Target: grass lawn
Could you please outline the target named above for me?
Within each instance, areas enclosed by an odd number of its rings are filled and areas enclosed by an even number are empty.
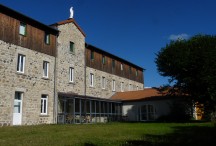
[[[176,145],[180,146],[193,145],[198,146],[205,145],[216,145],[216,127],[214,127],[212,123],[109,123],[105,124],[92,124],[70,125],[48,125],[26,126],[0,127],[0,146],[19,146],[23,145],[30,146],[92,146],[122,146],[161,146]]]

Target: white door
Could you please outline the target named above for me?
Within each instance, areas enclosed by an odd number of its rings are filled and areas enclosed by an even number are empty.
[[[13,125],[21,125],[22,117],[22,101],[23,93],[21,92],[15,92],[14,104],[13,117]]]

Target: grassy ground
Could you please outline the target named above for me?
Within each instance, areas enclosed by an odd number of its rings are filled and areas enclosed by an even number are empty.
[[[198,146],[205,145],[215,145],[216,141],[216,129],[212,123],[185,123],[181,124],[173,123],[110,123],[106,124],[96,124],[68,125],[48,125],[28,126],[6,127],[0,127],[0,146],[19,146],[23,145],[34,146],[96,146],[143,146],[141,145],[150,146],[164,146],[175,145],[179,146],[194,145]]]

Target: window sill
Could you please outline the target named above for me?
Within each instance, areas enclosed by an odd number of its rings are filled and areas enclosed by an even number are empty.
[[[16,73],[19,75],[26,75],[24,74],[26,73],[22,72],[17,71]]]
[[[75,55],[75,52],[71,52],[70,50],[69,54]]]
[[[89,86],[90,88],[94,88],[94,86]]]
[[[69,81],[68,85],[69,84],[71,84],[75,85],[75,82],[73,81]]]
[[[48,77],[42,77],[42,79],[46,80],[50,80],[49,79]]]

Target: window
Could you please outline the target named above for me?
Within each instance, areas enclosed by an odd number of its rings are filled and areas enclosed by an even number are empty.
[[[50,34],[46,33],[45,34],[45,39],[44,37],[45,44],[48,44],[49,46],[50,42]]]
[[[112,80],[112,91],[114,91],[116,90],[115,87],[116,89],[115,84],[115,80]]]
[[[90,86],[93,87],[94,85],[94,74],[92,73],[90,73]]]
[[[148,121],[155,120],[155,114],[156,110],[153,105],[142,105],[140,108],[140,120],[143,121]]]
[[[112,63],[112,68],[115,68],[115,60],[113,58]]]
[[[137,86],[136,89],[139,90],[139,86]]]
[[[129,84],[129,91],[133,90],[132,89],[132,84]]]
[[[125,91],[124,90],[124,82],[121,82],[121,92]]]
[[[18,54],[17,68],[17,72],[25,73],[24,72],[25,60],[25,56],[21,54]]]
[[[123,64],[121,62],[121,71],[123,71]]]
[[[19,33],[20,35],[24,35],[25,37],[26,33],[26,24],[22,22],[20,22]]]
[[[138,70],[136,70],[136,76],[138,76]]]
[[[74,42],[70,42],[70,52],[75,53]]]
[[[45,61],[43,61],[43,77],[48,78],[48,74],[49,66],[49,62]]]
[[[90,59],[93,60],[94,60],[94,51],[91,50]]]
[[[74,68],[70,67],[69,70],[69,82],[74,82]]]
[[[102,55],[102,64],[105,64],[106,60],[105,61],[105,57],[106,56]]]
[[[102,89],[105,89],[106,83],[105,77],[102,77]]]
[[[41,114],[46,115],[47,115],[48,99],[48,96],[46,95],[42,95],[41,98]]]
[[[131,75],[132,71],[132,68],[130,66],[129,68],[129,72]]]

